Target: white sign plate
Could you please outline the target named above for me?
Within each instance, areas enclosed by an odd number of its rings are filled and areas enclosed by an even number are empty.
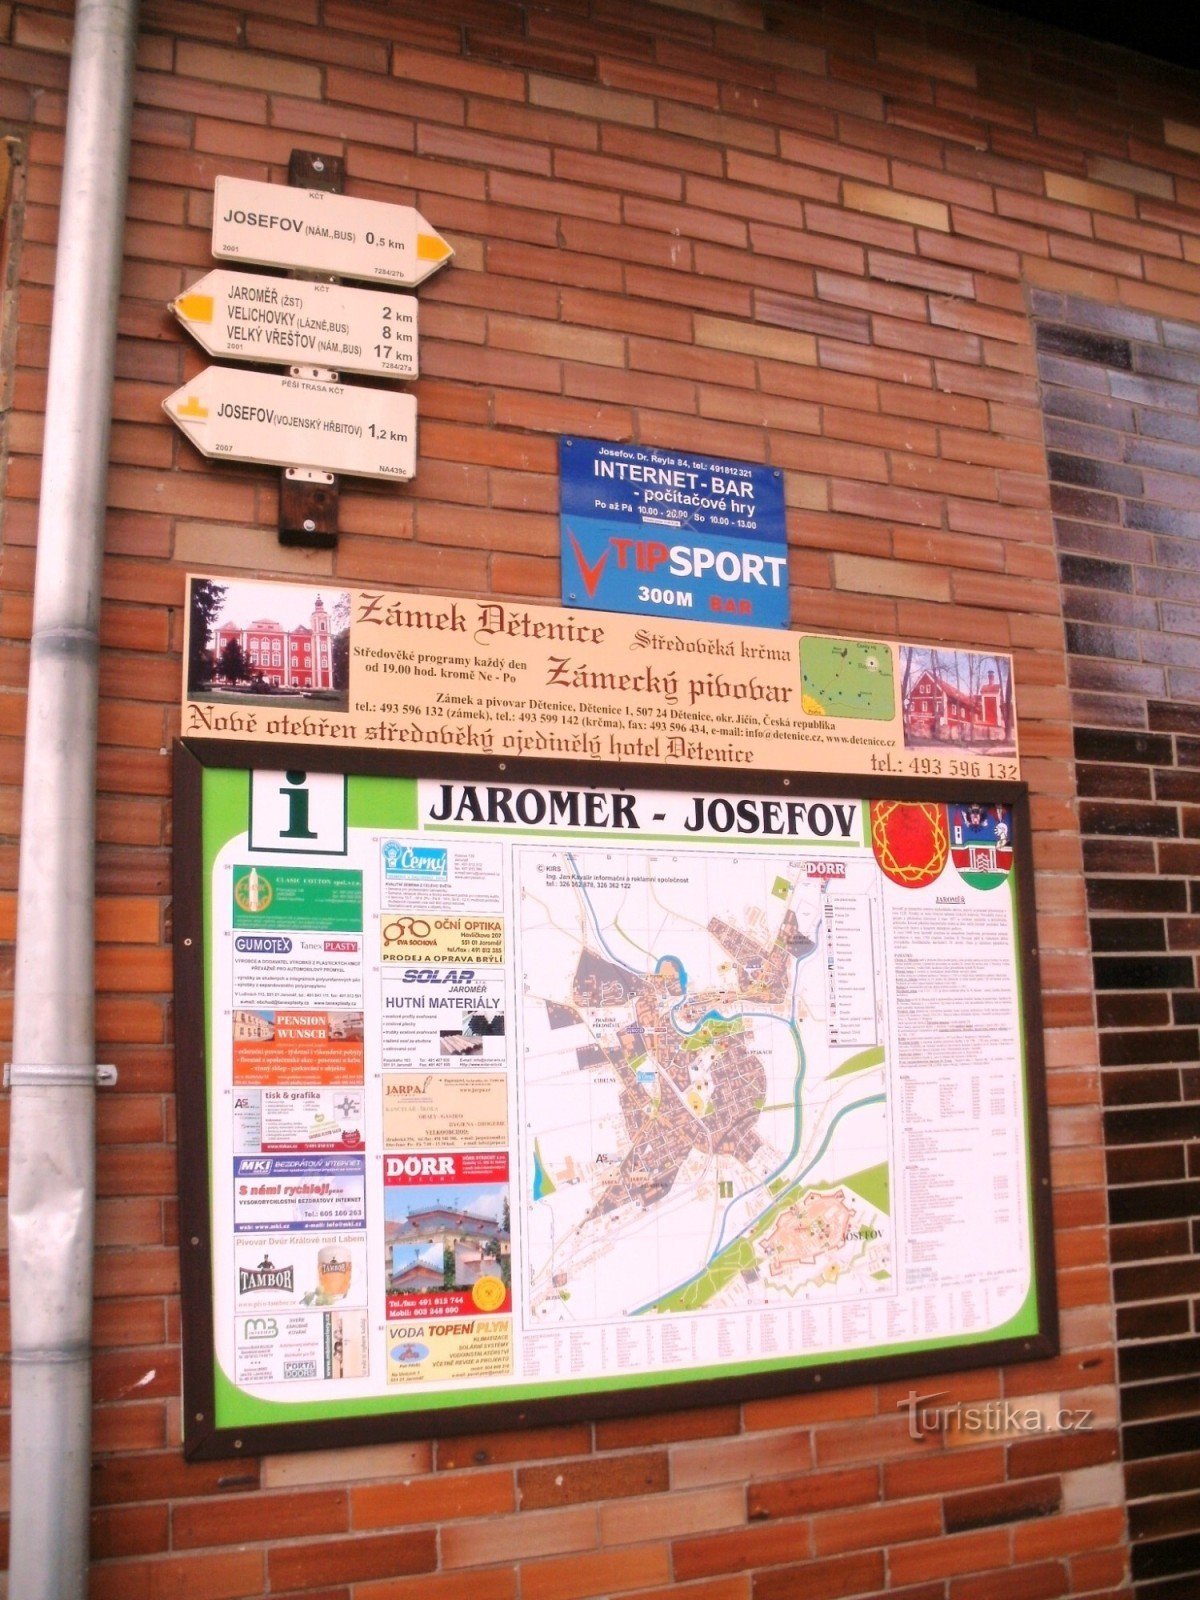
[[[420,283],[453,256],[450,246],[413,208],[220,175],[215,181],[212,253],[221,258],[410,286]]]
[[[282,466],[304,466],[353,475],[404,480],[414,477],[416,464],[416,401],[410,394],[325,383],[231,367],[212,366],[164,400],[164,409],[204,455]]]
[[[175,316],[209,354],[267,363],[312,365],[406,379],[418,376],[417,298],[367,289],[217,270],[191,285],[169,305]]]

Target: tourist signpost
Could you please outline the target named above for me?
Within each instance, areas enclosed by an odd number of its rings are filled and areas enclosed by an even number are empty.
[[[341,372],[408,380],[419,373],[416,298],[325,280],[355,278],[411,288],[451,258],[452,248],[413,208],[341,195],[340,163],[294,151],[292,186],[221,176],[215,182],[212,250],[215,257],[291,270],[301,276],[284,277],[219,269],[209,272],[174,299],[168,308],[209,354],[288,367],[288,376],[224,366],[210,366],[163,401],[165,411],[205,456],[283,466],[279,533],[286,541],[328,547],[336,538],[336,473],[408,481],[416,471],[416,401],[411,395],[342,385]],[[328,189],[294,186],[301,169],[330,180]]]
[[[416,462],[416,400],[409,394],[351,388],[340,384],[212,365],[163,401],[167,412],[203,455],[283,466],[300,466],[332,472],[405,481],[414,477]]]
[[[215,183],[212,251],[218,258],[318,272],[409,287],[418,285],[452,257],[452,248],[414,208],[320,191],[295,189],[221,175]]]
[[[417,300],[412,296],[299,279],[285,280],[260,274],[215,270],[191,285],[170,304],[173,314],[210,355],[287,365],[303,362],[329,366],[339,371],[409,379],[418,376]]]

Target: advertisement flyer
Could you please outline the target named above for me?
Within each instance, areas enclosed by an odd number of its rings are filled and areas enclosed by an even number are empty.
[[[260,1310],[295,1310],[306,1308],[365,1306],[367,1277],[364,1242],[360,1235],[350,1233],[319,1245],[306,1236],[281,1235],[237,1243],[237,1311],[244,1314]]]
[[[234,1230],[238,1233],[335,1230],[364,1225],[364,1168],[362,1155],[330,1156],[242,1156],[234,1162]]]
[[[233,1004],[240,1010],[233,1027],[250,1031],[240,1042],[289,1045],[273,1053],[281,1063],[294,1053],[290,1047],[296,1040],[274,1041],[273,1029],[277,1009],[307,1015],[315,1011],[314,993],[328,1016],[329,1043],[355,1044],[348,1034],[362,1022],[362,934],[333,937],[319,933],[231,933],[233,957]],[[321,1049],[317,1040],[310,1039],[306,1047],[314,1057],[323,1057],[326,1070],[355,1070],[352,1057],[361,1061],[361,1051]],[[262,1028],[253,1018],[260,1017]]]
[[[752,772],[795,771],[995,782],[1020,777],[1012,657],[990,651],[788,631],[783,628],[499,602],[190,575],[182,736],[437,756],[441,753]],[[453,883],[449,902],[462,915],[482,908],[495,882],[470,883],[445,844],[428,848],[393,836],[380,839],[390,909],[433,910]],[[430,821],[554,823],[605,825],[586,796],[574,801],[550,790],[513,801],[511,817],[497,798],[456,797],[459,813]],[[287,837],[311,854],[317,812],[304,815],[299,792],[273,797],[288,816]],[[274,888],[282,896],[299,892],[285,879]],[[336,882],[320,892],[336,897]]]
[[[358,776],[308,786],[304,773],[205,768],[202,773],[210,980],[207,1005],[213,1318],[221,1426],[316,1416],[458,1407],[695,1380],[1020,1338],[1039,1329],[1017,880],[1030,846],[1006,803],[872,800],[859,793],[584,788]],[[253,842],[251,795],[284,795],[274,838]],[[301,809],[308,830],[337,843],[325,858],[279,842]],[[456,885],[469,889],[471,910],[456,909]]]
[[[508,1147],[507,1082],[504,1075],[431,1073],[419,1074],[395,1074],[384,1077],[383,1132],[385,1150],[421,1150],[437,1148],[448,1136],[460,1150]]]
[[[268,1008],[238,1008],[233,1018],[235,1082],[284,1086],[293,1081],[306,1084],[344,1082],[361,1083],[363,1072],[363,1020],[361,1012],[297,1011]],[[267,1103],[278,1107],[282,1102],[277,1098]]]
[[[368,1369],[368,1321],[363,1311],[342,1311],[311,1314],[272,1315],[261,1313],[236,1319],[234,1363],[237,1383],[248,1386],[284,1385],[290,1393],[297,1385],[361,1379]]]
[[[234,1133],[236,1154],[360,1150],[363,1144],[365,1101],[360,1087],[351,1092],[314,1086],[300,1089],[282,1088],[244,1089],[234,1097]],[[239,1056],[236,1038],[234,1050],[234,1083],[239,1083],[253,1071]],[[358,1058],[357,1084],[362,1082],[361,1051]]]

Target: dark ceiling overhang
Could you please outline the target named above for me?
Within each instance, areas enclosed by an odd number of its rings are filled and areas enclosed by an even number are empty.
[[[988,9],[1004,11],[1050,25],[1103,45],[1118,46],[1175,66],[1200,71],[1200,23],[1189,5],[1176,5],[1165,0],[1127,0],[1123,3],[1102,0],[991,0]]]

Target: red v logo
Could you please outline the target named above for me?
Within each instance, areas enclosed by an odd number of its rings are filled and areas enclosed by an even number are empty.
[[[589,565],[573,532],[568,529],[568,536],[577,561],[581,576],[589,599],[594,599],[597,586],[608,558],[610,546],[606,549],[595,565]]]

